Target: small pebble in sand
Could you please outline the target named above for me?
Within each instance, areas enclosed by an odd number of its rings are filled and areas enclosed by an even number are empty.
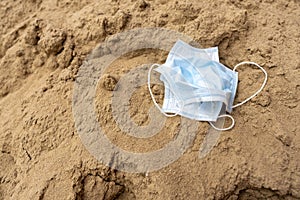
[[[117,83],[117,79],[114,77],[108,74],[105,74],[102,78],[101,84],[105,90],[106,89],[108,91],[112,91],[114,90]]]
[[[152,89],[153,90],[153,94],[156,95],[162,94],[161,93],[161,89],[158,85],[154,85]]]

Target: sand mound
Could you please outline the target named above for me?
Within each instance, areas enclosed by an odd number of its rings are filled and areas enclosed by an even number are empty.
[[[174,0],[124,1],[115,0],[103,1],[50,1],[33,0],[27,1],[18,1],[1,0],[0,8],[0,117],[0,199],[232,199],[300,199],[300,148],[299,123],[300,111],[299,107],[300,71],[299,49],[300,37],[300,4],[298,0],[246,0],[242,1],[234,0],[203,2],[195,1],[183,2]],[[72,100],[74,81],[79,68],[86,57],[97,45],[111,35],[139,27],[162,27],[178,31],[191,37],[204,47],[219,46],[221,62],[231,67],[241,61],[250,60],[261,64],[269,74],[268,84],[261,94],[245,105],[236,109],[232,114],[238,123],[233,130],[223,133],[215,148],[203,159],[198,158],[199,148],[209,127],[205,122],[200,123],[200,129],[193,145],[178,161],[158,171],[147,174],[131,174],[109,169],[96,160],[83,146],[75,129],[72,111]],[[98,88],[97,105],[99,124],[106,127],[109,138],[115,143],[125,149],[139,151],[151,151],[164,145],[174,136],[178,123],[178,118],[168,120],[167,125],[169,135],[161,133],[159,137],[146,141],[141,139],[131,140],[117,131],[116,126],[111,119],[110,98],[117,80],[130,69],[144,62],[164,62],[166,52],[144,50],[140,52],[124,56],[114,63],[112,68],[106,72],[106,78]],[[148,124],[147,110],[152,103],[146,87],[141,87],[132,97],[130,115],[138,125]],[[260,72],[252,69],[241,68],[237,101],[242,100],[259,87],[262,76]],[[156,88],[157,98],[160,102],[164,99],[160,88]]]

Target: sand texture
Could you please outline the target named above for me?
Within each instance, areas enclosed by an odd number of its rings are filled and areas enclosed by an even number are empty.
[[[300,0],[227,0],[205,1],[192,0],[188,1],[166,0],[109,0],[105,1],[37,0],[0,0],[0,200],[47,200],[140,199],[154,199],[158,200],[175,199],[214,199],[242,200],[254,199],[291,200],[300,199],[300,106]],[[193,144],[180,159],[163,169],[148,173],[128,173],[108,168],[92,156],[82,143],[76,129],[72,109],[73,90],[78,70],[90,52],[100,43],[112,35],[137,28],[159,27],[178,31],[192,38],[204,47],[219,46],[220,62],[231,68],[238,63],[247,60],[259,63],[268,73],[269,77],[267,85],[261,93],[246,104],[235,109],[232,114],[236,121],[236,126],[231,130],[222,133],[216,145],[206,157],[199,159],[199,149],[210,126],[205,122],[199,122],[199,129]],[[146,152],[161,148],[169,142],[176,134],[180,117],[166,119],[166,126],[157,136],[146,139],[133,139],[119,130],[111,115],[111,103],[112,93],[119,79],[131,69],[144,63],[163,63],[168,52],[147,49],[122,56],[108,68],[99,83],[95,103],[99,123],[105,130],[109,139],[115,144],[129,151]],[[149,124],[148,110],[153,104],[145,84],[132,95],[130,102],[130,116],[136,124],[141,126]],[[257,69],[243,67],[239,68],[239,84],[236,102],[240,102],[259,88],[263,80],[263,74]],[[159,103],[163,101],[163,87],[157,86],[152,88]]]

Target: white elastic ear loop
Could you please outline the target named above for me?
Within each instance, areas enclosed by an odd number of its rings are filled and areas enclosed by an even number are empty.
[[[234,67],[233,71],[236,71],[237,68],[242,65],[247,64],[251,64],[256,66],[260,69],[262,70],[265,75],[265,78],[263,83],[259,90],[256,92],[254,94],[243,101],[237,104],[232,106],[232,108],[235,108],[245,103],[254,97],[259,93],[260,93],[265,86],[267,81],[268,76],[267,73],[264,68],[261,67],[261,66],[254,62],[244,61],[246,62],[242,62],[238,64]]]
[[[157,103],[152,92],[150,83],[151,79],[151,71],[152,71],[154,66],[160,67],[159,66],[161,65],[157,64],[153,64],[150,68],[148,72],[148,89],[151,97],[154,104],[159,110],[159,111],[167,117],[172,117],[177,116],[182,109],[183,106],[181,104],[181,107],[179,111],[174,114],[169,114],[165,113]],[[175,93],[174,95],[176,96]]]
[[[228,117],[230,118],[232,122],[230,126],[226,128],[219,128],[215,126],[212,122],[209,122],[212,127],[218,131],[227,131],[233,128],[235,123],[234,119],[231,115],[223,114],[225,115],[221,115],[217,118]]]
[[[233,128],[235,124],[235,120],[234,119],[231,115],[225,114],[218,116],[218,118],[229,117],[231,119],[232,123],[229,127],[225,128],[219,128],[215,126],[212,122],[209,122],[211,126],[215,129],[219,131],[225,131],[229,130]]]

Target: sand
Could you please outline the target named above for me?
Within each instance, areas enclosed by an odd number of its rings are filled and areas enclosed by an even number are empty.
[[[45,0],[15,1],[1,0],[0,5],[0,193],[0,200],[14,199],[178,199],[300,199],[300,146],[299,125],[300,109],[299,105],[300,73],[300,2],[296,0],[260,0],[176,1],[157,0],[139,1],[118,0],[100,1],[57,1]],[[72,109],[73,91],[77,73],[84,60],[97,45],[112,35],[137,28],[160,27],[180,32],[192,38],[204,47],[219,46],[220,61],[230,68],[242,61],[249,60],[259,63],[268,72],[269,78],[263,92],[246,104],[234,110],[233,115],[237,124],[233,129],[222,133],[216,145],[206,157],[199,159],[199,149],[209,129],[209,123],[199,121],[199,129],[193,144],[177,161],[157,171],[148,173],[129,173],[112,169],[99,162],[83,145],[76,129]],[[99,124],[106,130],[108,138],[117,145],[127,150],[139,152],[148,152],[162,147],[176,135],[179,118],[166,119],[166,129],[155,137],[147,139],[134,139],[119,131],[111,116],[110,101],[115,84],[126,72],[140,64],[154,62],[163,63],[168,53],[156,50],[144,50],[129,55],[125,55],[112,64],[97,90],[96,102]],[[147,113],[152,102],[146,86],[142,86],[131,98],[130,116],[139,125],[146,125],[150,122]],[[236,102],[243,100],[258,88],[264,77],[259,70],[244,67],[239,70],[239,86]],[[155,91],[158,102],[163,102],[163,88],[159,87]]]

